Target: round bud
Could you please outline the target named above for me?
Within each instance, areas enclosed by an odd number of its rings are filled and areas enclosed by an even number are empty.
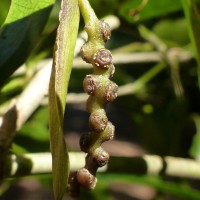
[[[100,49],[94,54],[93,59],[95,65],[100,68],[104,69],[108,69],[112,62],[112,55],[110,51],[106,49],[102,48],[103,49]]]
[[[109,155],[106,151],[101,148],[96,150],[98,152],[95,152],[95,154],[94,158],[99,168],[100,167],[101,167],[107,164],[109,160]]]
[[[110,82],[106,87],[105,93],[105,97],[108,102],[112,102],[117,96],[118,87],[116,83],[115,85],[115,83],[110,81]]]
[[[108,120],[105,114],[105,111],[103,110],[98,110],[95,112],[91,113],[90,117],[89,118],[89,123],[90,127],[93,131],[98,132],[98,133],[103,131],[106,128]]]
[[[83,85],[84,91],[90,95],[93,95],[94,94],[96,89],[95,80],[92,76],[93,75],[88,75],[84,78],[83,83]]]
[[[81,47],[80,52],[80,54],[83,60],[87,63],[91,63],[89,58],[87,54],[88,54],[87,51],[88,53],[87,47],[87,43],[86,43]]]
[[[112,140],[114,137],[115,130],[115,126],[109,121],[108,121],[105,131],[104,130],[103,141],[105,141]]]
[[[84,168],[82,168],[77,171],[77,176],[76,176],[79,183],[83,186],[89,189],[94,189],[96,185],[97,180],[96,177],[89,172],[88,169]]]
[[[88,148],[90,144],[90,133],[85,133],[81,135],[79,143],[80,145],[81,151],[85,152],[86,154],[88,149]]]
[[[111,29],[109,25],[109,24],[104,21],[100,21],[99,26],[100,26],[100,30],[104,41],[105,42],[110,39],[111,35]]]

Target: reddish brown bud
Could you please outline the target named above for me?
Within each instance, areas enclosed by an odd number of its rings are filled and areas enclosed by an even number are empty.
[[[96,150],[94,158],[99,168],[100,167],[101,167],[107,164],[109,160],[109,155],[106,151],[101,148]]]
[[[96,132],[100,132],[104,130],[106,128],[108,120],[105,114],[105,112],[102,108],[102,110],[97,110],[97,111],[92,113],[89,118],[89,124],[91,129]]]
[[[78,170],[77,173],[77,179],[80,184],[85,187],[89,189],[94,189],[96,185],[97,180],[96,177],[89,172],[88,169],[84,168],[82,168]]]
[[[108,102],[112,102],[117,96],[118,87],[116,83],[115,85],[115,83],[110,81],[110,83],[106,86],[105,97]]]
[[[109,25],[109,24],[104,21],[100,21],[99,26],[100,26],[100,30],[104,41],[105,42],[110,39],[111,35],[111,29]]]
[[[84,78],[83,85],[84,91],[90,95],[93,95],[94,94],[96,89],[95,80],[92,75],[88,75]]]
[[[93,59],[95,65],[100,68],[107,69],[108,69],[110,65],[112,62],[112,55],[110,51],[106,49],[102,49],[104,48],[100,49],[94,54]]]

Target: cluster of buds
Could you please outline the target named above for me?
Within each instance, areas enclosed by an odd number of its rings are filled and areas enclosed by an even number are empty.
[[[83,134],[80,139],[80,146],[81,150],[87,154],[85,160],[85,166],[77,171],[71,178],[70,181],[71,187],[70,191],[72,196],[77,196],[77,189],[80,185],[86,188],[91,189],[95,187],[97,181],[96,176],[97,169],[107,164],[109,160],[109,155],[101,146],[102,143],[109,140],[112,140],[114,136],[115,128],[106,116],[105,107],[108,102],[112,102],[117,96],[118,87],[115,83],[110,80],[115,72],[115,68],[112,62],[112,55],[110,51],[105,48],[105,42],[110,38],[111,34],[111,30],[108,24],[103,21],[98,21],[98,32],[99,36],[90,37],[90,32],[91,26],[86,26],[85,29],[89,36],[88,40],[81,49],[81,55],[83,60],[93,65],[94,69],[93,73],[86,76],[83,82],[83,86],[84,90],[89,96],[86,107],[87,110],[90,114],[89,121],[89,125],[91,132]]]

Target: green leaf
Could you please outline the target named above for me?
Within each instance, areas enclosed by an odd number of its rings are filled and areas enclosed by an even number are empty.
[[[23,64],[31,51],[37,44],[40,38],[41,33],[46,23],[52,7],[55,1],[55,0],[38,1],[16,0],[12,0],[10,8],[6,19],[0,31],[0,72],[1,70],[0,77],[0,89],[3,84],[7,81],[10,75],[22,64]]]
[[[184,46],[189,44],[189,38],[187,30],[187,26],[186,22],[184,18],[179,18],[177,19],[168,19],[160,20],[155,24],[153,28],[153,32],[166,43],[171,46]],[[172,31],[173,29],[173,33],[172,35]]]
[[[60,200],[64,194],[67,185],[67,181],[69,172],[69,162],[68,153],[64,139],[63,130],[63,124],[64,114],[66,99],[66,94],[68,87],[69,80],[74,56],[74,50],[77,36],[78,32],[79,20],[79,15],[78,0],[63,0],[61,5],[60,18],[60,23],[57,32],[57,36],[56,40],[53,64],[50,83],[49,94],[49,123],[51,139],[50,138],[52,157],[53,185],[54,191],[54,195],[56,200]]]
[[[199,88],[200,86],[200,36],[199,38],[200,32],[200,7],[199,0],[196,4],[194,0],[182,0],[182,4],[184,9],[184,11],[187,21],[188,25],[188,29],[190,37],[193,47],[198,64],[198,70]]]
[[[136,8],[140,5],[142,1],[140,0],[134,0],[136,1],[131,0],[127,0],[120,8],[119,14],[124,17],[127,21],[132,22],[132,23],[149,19],[165,15],[182,9],[180,0],[173,1],[165,0],[160,1],[156,0],[149,0],[147,4],[137,15],[137,17],[133,18],[135,17],[131,16],[130,11],[135,9]]]
[[[9,10],[10,2],[12,0],[1,0],[0,7],[0,26],[1,26],[5,19],[8,11]]]

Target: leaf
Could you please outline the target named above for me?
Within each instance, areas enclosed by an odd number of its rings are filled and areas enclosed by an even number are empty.
[[[68,153],[64,139],[63,130],[63,124],[64,114],[66,99],[66,94],[68,87],[69,80],[74,56],[74,50],[78,31],[79,21],[79,15],[78,0],[63,0],[61,4],[61,9],[59,17],[60,19],[60,23],[57,32],[57,36],[56,40],[52,71],[51,76],[49,92],[49,122],[50,132],[51,140],[50,138],[52,157],[53,185],[54,191],[54,195],[56,200],[60,200],[64,194],[67,185],[67,181],[69,173],[69,162]]]
[[[12,0],[8,14],[6,19],[0,31],[0,88],[3,86],[13,72],[22,64],[23,64],[31,51],[37,44],[40,38],[41,33],[46,23],[52,7],[55,1],[55,0],[38,1],[16,0]]]
[[[194,0],[182,0],[182,3],[184,11],[187,21],[188,25],[188,29],[190,37],[193,47],[198,64],[198,74],[199,88],[200,86],[200,36],[199,38],[200,32],[200,6],[199,2],[200,2],[199,0],[196,4]]]
[[[136,17],[131,16],[130,11],[135,9],[136,8],[140,5],[142,1],[140,0],[134,0],[136,1],[131,0],[127,0],[120,8],[119,14],[125,18],[128,21],[132,23],[141,21],[165,15],[182,9],[180,0],[173,1],[165,0],[160,1],[156,0],[149,0],[145,7],[140,11],[139,12]]]
[[[5,19],[7,15],[7,13],[9,9],[10,4],[10,0],[1,0],[0,9],[0,28]]]
[[[154,33],[166,43],[171,46],[184,46],[188,45],[189,41],[190,43],[187,30],[187,26],[186,22],[184,18],[179,18],[177,19],[166,19],[160,20],[154,25],[153,29],[152,29]],[[172,31],[173,29],[173,35],[172,33],[171,29]]]

